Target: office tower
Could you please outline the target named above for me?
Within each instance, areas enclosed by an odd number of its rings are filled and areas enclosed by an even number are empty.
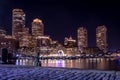
[[[84,51],[84,47],[87,47],[88,44],[87,43],[88,39],[87,41],[87,29],[83,27],[79,27],[81,28],[78,28],[77,32],[78,40],[78,48],[81,53]]]
[[[107,30],[106,26],[102,25],[104,26],[98,26],[96,29],[96,46],[101,50],[103,50],[103,52],[107,52]]]
[[[44,34],[44,26],[42,22],[43,21],[37,18],[33,20],[32,25],[32,35],[36,37],[41,36],[45,35]]]
[[[12,36],[16,38],[18,40],[21,38],[22,34],[23,31],[22,31],[25,26],[25,14],[22,9],[13,9],[12,14],[13,12],[12,17]]]

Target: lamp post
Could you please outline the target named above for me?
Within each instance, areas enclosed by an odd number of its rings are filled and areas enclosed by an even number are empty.
[[[36,66],[41,66],[41,65],[40,56],[39,58],[40,54],[40,49],[37,53],[36,60]]]

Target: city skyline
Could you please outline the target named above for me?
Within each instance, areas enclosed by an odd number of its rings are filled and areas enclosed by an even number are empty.
[[[32,26],[31,24],[32,20],[36,18],[36,17],[42,20],[45,26],[45,32],[46,34],[51,36],[52,38],[52,39],[60,41],[63,45],[64,37],[71,36],[75,39],[77,40],[77,29],[82,26],[85,27],[88,31],[88,46],[96,46],[96,35],[95,35],[97,26],[104,25],[107,27],[108,31],[108,48],[111,50],[119,49],[120,45],[119,46],[120,42],[119,33],[120,35],[119,28],[120,24],[119,23],[119,14],[120,12],[116,10],[119,10],[119,8],[117,8],[117,6],[112,7],[111,5],[107,5],[105,6],[104,4],[99,7],[100,3],[97,7],[93,7],[96,5],[88,5],[84,3],[79,5],[76,3],[72,3],[75,4],[77,5],[73,6],[71,4],[65,4],[45,3],[39,3],[31,1],[27,4],[26,5],[27,1],[16,1],[12,0],[11,2],[9,1],[4,1],[2,0],[0,4],[3,3],[5,3],[1,7],[0,17],[2,17],[2,19],[0,19],[0,26],[5,28],[4,29],[9,33],[7,34],[11,34],[12,29],[11,25],[12,20],[11,17],[12,13],[12,9],[17,8],[22,8],[26,15],[26,27],[32,28],[30,27]],[[31,2],[36,3],[31,6],[32,4],[33,3]],[[7,6],[7,7],[4,8],[3,6]],[[9,5],[9,8],[8,6]]]

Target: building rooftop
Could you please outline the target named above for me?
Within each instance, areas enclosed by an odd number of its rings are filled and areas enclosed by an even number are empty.
[[[34,22],[40,22],[41,23],[43,21],[37,18],[32,21]]]

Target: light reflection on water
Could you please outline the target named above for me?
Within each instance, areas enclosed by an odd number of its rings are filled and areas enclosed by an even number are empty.
[[[110,59],[106,58],[92,58],[94,59],[90,58],[88,59],[82,59],[68,60],[69,59],[65,60],[61,60],[63,59],[58,60],[54,59],[53,60],[51,59],[45,60],[41,60],[42,66],[48,67],[46,66],[51,67],[62,67],[73,68],[88,69],[92,69],[107,70],[120,70],[120,59],[118,62],[115,60]],[[20,60],[16,60],[16,65],[30,65],[34,66],[35,62],[35,60],[31,59],[18,59]]]
[[[50,60],[41,60],[42,66],[46,66],[55,67],[65,67],[65,60],[52,60],[48,59]]]
[[[31,65],[29,66],[34,65],[34,62],[36,62],[32,59],[17,59],[16,61],[16,65]]]

